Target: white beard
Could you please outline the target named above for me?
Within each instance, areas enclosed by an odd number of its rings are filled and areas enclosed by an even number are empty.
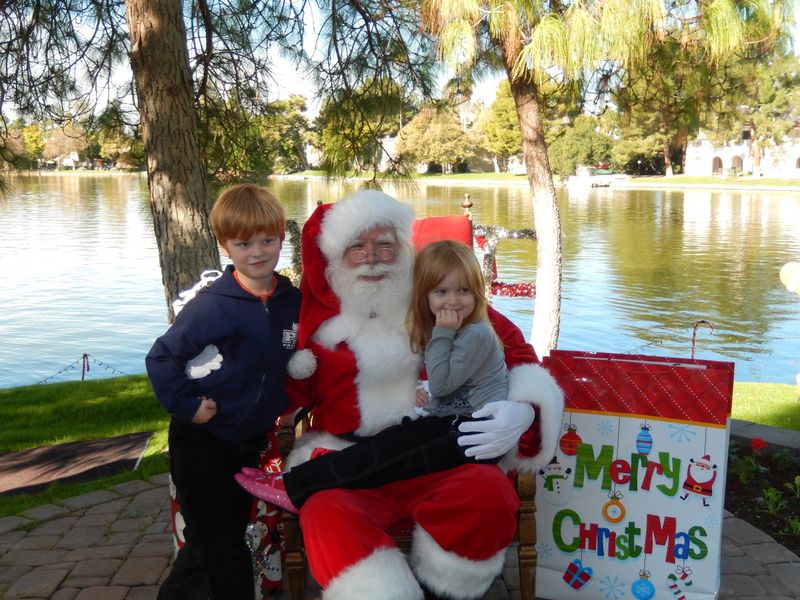
[[[411,281],[411,256],[408,250],[402,247],[396,261],[392,264],[378,263],[350,268],[345,265],[343,260],[333,260],[326,270],[326,274],[332,289],[340,300],[340,314],[322,324],[315,336],[319,342],[331,348],[341,341],[345,341],[366,326],[382,328],[393,331],[400,327],[404,328],[406,316],[410,301]],[[359,277],[384,275],[380,281],[364,281]]]
[[[414,416],[415,390],[422,359],[411,351],[405,320],[410,301],[411,275],[411,252],[402,248],[397,260],[394,264],[363,265],[355,269],[346,267],[340,260],[330,264],[327,274],[331,287],[340,299],[341,313],[321,324],[314,337],[317,342],[332,349],[340,342],[346,342],[356,358],[359,371],[355,381],[361,422],[355,433],[368,435],[399,422],[405,416]],[[385,275],[380,281],[365,281],[358,278],[364,275]]]

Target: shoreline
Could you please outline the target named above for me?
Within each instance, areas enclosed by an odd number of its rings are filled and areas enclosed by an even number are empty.
[[[424,177],[416,177],[412,179],[404,180],[397,180],[397,183],[412,185],[441,185],[464,186],[472,185],[479,186],[493,186],[500,185],[519,186],[528,185],[528,181],[524,176],[520,175],[520,179],[494,179],[478,178],[474,179],[468,178],[455,178],[447,177],[437,178],[428,176]],[[280,174],[278,175],[270,175],[267,179],[276,180],[299,181],[325,181],[329,179],[323,175]],[[368,181],[368,178],[358,177],[348,177],[343,180],[350,181]],[[395,183],[395,180],[386,180],[386,182]],[[559,183],[556,187],[561,187]]]
[[[66,177],[77,176],[81,177],[92,176],[99,177],[124,176],[147,177],[147,173],[145,170],[141,171],[126,171],[104,170],[96,170],[79,169],[75,170],[36,170],[14,171],[8,174],[9,178],[16,176],[35,177]]]
[[[732,183],[697,183],[652,181],[647,177],[615,181],[605,188],[586,188],[587,190],[594,189],[648,189],[652,190],[667,189],[678,190],[682,189],[695,190],[728,191],[746,192],[751,191],[781,192],[800,193],[800,180],[794,185],[773,185],[744,182],[740,184]],[[519,174],[518,179],[495,178],[445,177],[428,176],[416,178],[408,182],[417,185],[463,186],[495,186],[499,185],[518,186],[527,186],[528,182],[525,176]],[[284,175],[271,175],[268,179],[298,181],[323,181],[327,179],[324,175],[307,174],[288,174]],[[554,181],[555,189],[566,188],[565,182],[560,181]],[[347,181],[366,181],[366,178],[348,177]]]
[[[790,193],[800,193],[800,180],[794,185],[780,185],[760,184],[751,179],[738,183],[725,182],[711,183],[668,182],[662,180],[654,181],[646,177],[614,181],[608,186],[596,188],[585,188],[586,192],[592,189],[627,190],[635,189],[658,190],[701,190],[735,192],[743,193],[748,191]],[[454,176],[424,176],[398,182],[418,186],[458,186],[462,187],[527,186],[529,180],[523,175],[505,178],[482,177],[475,172],[475,178]],[[58,171],[21,171],[10,173],[10,176],[45,177],[70,177],[75,176],[84,177],[93,176],[97,177],[130,176],[147,178],[147,171],[62,170]],[[314,174],[274,174],[266,176],[265,180],[288,181],[325,181],[330,179],[325,176]],[[553,185],[557,189],[566,188],[564,182],[556,180]],[[347,177],[345,181],[369,181],[362,177]]]
[[[697,190],[728,191],[744,192],[751,191],[781,192],[800,193],[800,180],[796,186],[787,186],[736,184],[731,183],[709,184],[676,183],[658,182],[649,182],[638,180],[624,180],[612,183],[610,187],[613,189],[644,189]]]

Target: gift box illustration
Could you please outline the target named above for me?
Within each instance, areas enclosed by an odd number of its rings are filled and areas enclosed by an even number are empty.
[[[591,579],[593,571],[592,567],[584,567],[580,559],[574,559],[567,567],[563,576],[564,581],[568,583],[573,589],[580,589]]]

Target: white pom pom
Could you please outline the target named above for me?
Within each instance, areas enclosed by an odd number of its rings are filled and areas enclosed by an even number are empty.
[[[317,359],[313,352],[309,349],[303,349],[296,352],[289,361],[287,367],[287,371],[292,378],[300,380],[308,378],[315,372],[317,365]]]

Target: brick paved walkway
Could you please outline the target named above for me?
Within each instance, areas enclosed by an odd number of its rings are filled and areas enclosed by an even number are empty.
[[[163,474],[146,481],[132,481],[121,484],[108,491],[98,491],[65,500],[57,505],[39,506],[20,515],[0,519],[0,599],[55,600],[155,600],[159,583],[166,575],[173,553],[168,495],[168,475]],[[800,558],[751,525],[726,513],[723,524],[721,600],[783,600],[800,599]],[[800,434],[734,420],[731,431],[732,437],[745,441],[756,436],[800,455]],[[502,577],[495,582],[484,600],[519,600],[515,550],[511,548]],[[309,579],[305,598],[319,598],[319,588]],[[283,592],[278,600],[288,600],[288,592]]]
[[[153,600],[172,558],[167,478],[165,473],[147,481],[132,481],[117,486],[111,491],[99,491],[68,499],[57,505],[40,506],[21,515],[0,519],[0,599],[94,600]],[[727,514],[723,526],[723,549],[721,599],[754,600],[779,600],[800,599],[800,559],[759,530]],[[507,569],[490,590],[486,600],[517,600],[519,595],[513,560],[516,553],[510,551]],[[310,599],[319,597],[319,589],[311,581],[305,596]],[[284,592],[279,600],[288,600],[288,593]]]

